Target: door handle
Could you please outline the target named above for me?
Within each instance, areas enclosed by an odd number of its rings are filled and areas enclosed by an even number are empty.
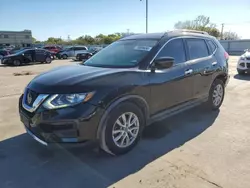
[[[193,73],[193,70],[191,69],[189,69],[185,71],[185,75],[189,75]]]
[[[217,65],[217,62],[213,62],[212,65],[213,66]]]

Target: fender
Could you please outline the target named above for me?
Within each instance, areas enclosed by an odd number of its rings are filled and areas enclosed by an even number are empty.
[[[109,105],[102,116],[100,121],[98,125],[97,133],[96,137],[100,144],[100,147],[109,153],[113,155],[114,155],[108,148],[106,145],[105,138],[105,134],[106,124],[105,122],[107,118],[106,118],[107,116],[113,108],[122,102],[133,99],[139,100],[144,106],[145,104],[145,110],[146,108],[145,115],[146,113],[145,120],[145,124],[147,124],[147,122],[149,115],[149,107],[145,99],[137,95],[127,95],[122,97],[121,97],[116,100]]]
[[[102,116],[100,121],[99,122],[98,126],[97,135],[96,134],[97,139],[99,139],[103,138],[104,135],[102,135],[105,131],[105,121],[107,116],[114,107],[115,107],[122,102],[127,101],[133,99],[140,101],[141,105],[142,103],[145,108],[145,110],[144,114],[146,115],[145,117],[145,121],[146,123],[149,118],[149,108],[148,104],[144,98],[140,96],[136,95],[126,95],[117,99],[108,106]]]

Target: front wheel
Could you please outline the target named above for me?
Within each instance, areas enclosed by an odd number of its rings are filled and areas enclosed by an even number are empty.
[[[69,57],[65,54],[63,54],[62,57],[63,59],[67,59]]]
[[[245,71],[241,70],[237,70],[238,74],[240,75],[244,75],[245,73]]]
[[[209,98],[207,102],[207,107],[210,109],[214,110],[218,110],[222,104],[222,103],[224,99],[225,90],[225,86],[223,81],[219,79],[216,79],[213,83],[210,89],[209,96]]]
[[[134,104],[129,102],[125,102],[120,104],[113,109],[111,111],[107,118],[104,122],[104,127],[100,141],[100,147],[108,153],[115,155],[119,155],[127,153],[135,147],[139,140],[141,135],[142,129],[145,123],[143,114],[141,110]]]
[[[21,61],[19,60],[14,60],[13,63],[14,66],[20,66],[21,65]]]

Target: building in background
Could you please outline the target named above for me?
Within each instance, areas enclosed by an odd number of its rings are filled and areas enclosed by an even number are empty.
[[[28,47],[32,45],[32,34],[31,30],[24,30],[22,31],[0,31],[0,48],[1,46],[4,47],[12,46],[19,47]]]

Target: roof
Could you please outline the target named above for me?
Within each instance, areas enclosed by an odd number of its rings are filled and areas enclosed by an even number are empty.
[[[183,30],[178,30],[168,31],[167,33],[168,37],[172,38],[170,37],[186,36],[193,36],[200,37],[213,38],[215,38],[207,33],[208,32],[200,31],[191,30],[181,29]]]
[[[119,40],[123,40],[138,39],[161,39],[164,35],[166,33],[161,32],[163,33],[153,33],[139,34],[135,34],[125,37]]]
[[[136,34],[125,37],[119,40],[141,39],[160,39],[164,36],[166,36],[170,38],[174,37],[183,36],[195,36],[202,37],[213,38],[213,36],[212,36],[207,33],[202,31],[188,30],[174,30],[172,31],[168,31],[164,33],[165,32],[159,33],[152,33],[140,34]]]

